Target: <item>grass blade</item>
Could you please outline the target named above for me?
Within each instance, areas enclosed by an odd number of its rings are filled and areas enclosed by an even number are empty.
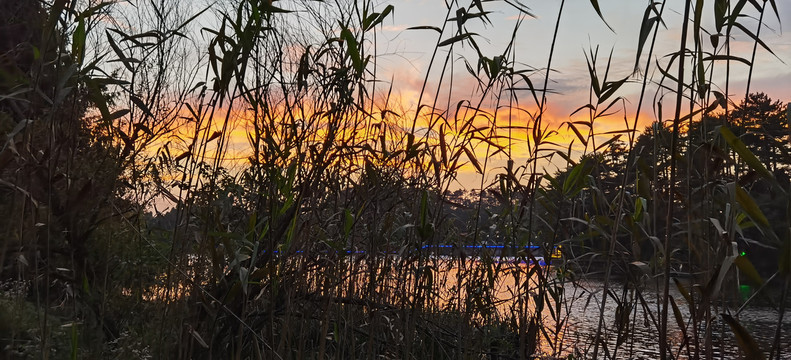
[[[760,349],[757,343],[745,328],[735,319],[728,314],[722,313],[721,315],[724,321],[729,325],[735,336],[741,349],[745,352],[746,356],[745,358],[756,360],[765,359],[765,355]]]

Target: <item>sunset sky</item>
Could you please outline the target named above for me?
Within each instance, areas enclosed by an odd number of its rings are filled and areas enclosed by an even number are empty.
[[[550,88],[558,93],[548,94],[547,119],[557,128],[565,121],[588,118],[587,111],[578,112],[572,119],[571,112],[588,103],[590,84],[585,54],[598,46],[600,72],[602,73],[612,50],[612,62],[609,79],[613,80],[629,76],[634,65],[640,28],[647,1],[599,0],[602,13],[612,30],[599,18],[590,1],[566,1],[561,20],[552,68]],[[395,3],[394,16],[384,22],[382,34],[386,40],[380,39],[379,78],[386,79],[393,77],[395,93],[412,108],[416,108],[418,94],[437,40],[437,33],[430,30],[406,30],[414,26],[441,26],[447,10],[445,2],[436,0],[406,0]],[[774,56],[759,46],[750,90],[765,92],[772,98],[784,102],[791,102],[791,37],[780,25],[773,11],[768,8],[759,37],[775,52]],[[522,16],[524,20],[516,33],[516,63],[529,67],[541,69],[546,67],[554,27],[561,1],[522,1],[535,17]],[[491,57],[502,53],[520,16],[519,11],[503,2],[484,2],[491,24],[482,25],[477,19],[468,21],[469,30],[480,35],[476,39],[484,54]],[[665,55],[678,50],[684,0],[669,0],[664,16],[668,29],[660,29],[651,69],[654,79],[661,78],[655,69],[657,61],[666,65]],[[454,93],[459,98],[473,98],[474,82],[465,69],[462,55],[475,67],[474,52],[455,46]],[[728,92],[737,104],[744,96],[748,67],[744,64],[732,62]],[[626,117],[631,122],[634,117],[639,97],[641,78],[632,77],[633,83],[625,85],[618,94],[626,99]],[[657,86],[649,86],[642,108],[639,129],[657,120],[653,105],[657,100]],[[731,43],[732,55],[750,60],[754,41],[736,29]],[[596,131],[601,132],[624,128],[624,116],[622,112],[596,124]],[[719,91],[725,93],[725,62],[718,62],[713,80]],[[703,14],[703,28],[713,32],[713,1],[707,1]],[[791,20],[791,5],[778,0],[780,21],[787,27]],[[672,116],[674,97],[667,95],[664,101],[664,121]],[[757,18],[742,18],[741,23],[754,33],[758,23]],[[439,71],[435,66],[430,77],[429,88],[435,89]],[[544,72],[531,76],[534,86],[541,87]],[[435,60],[441,62],[449,47],[443,47]],[[714,51],[707,37],[704,41],[704,51]],[[755,17],[759,13],[748,4],[746,12]],[[647,46],[643,50],[640,66],[645,67]],[[529,94],[523,93],[523,104],[532,104]]]
[[[590,82],[585,55],[598,48],[598,65],[600,77],[604,72],[611,51],[610,81],[630,76],[634,67],[640,28],[648,1],[628,0],[599,0],[603,17],[612,30],[599,18],[589,0],[565,1],[553,59],[549,87],[554,92],[547,95],[547,105],[544,120],[551,130],[557,130],[560,134],[552,140],[565,145],[575,138],[564,122],[588,120],[588,111],[581,111],[572,116],[572,112],[589,102]],[[447,11],[445,0],[403,0],[394,2],[381,0],[375,10],[380,11],[392,3],[394,11],[377,30],[376,78],[388,85],[392,78],[393,100],[408,118],[414,114],[433,50],[438,41],[438,33],[431,30],[407,30],[416,26],[442,27]],[[519,20],[521,24],[516,32],[515,62],[518,69],[538,69],[530,77],[535,87],[542,87],[553,34],[561,0],[541,1],[511,0],[510,3],[523,3],[533,16],[523,14],[505,1],[482,2],[491,23],[484,24],[478,19],[468,20],[467,30],[479,34],[475,38],[484,55],[491,58],[503,53]],[[758,46],[751,86],[751,92],[766,92],[771,98],[787,103],[791,98],[791,37],[780,24],[788,27],[791,22],[791,4],[786,1],[777,1],[780,21],[770,8],[766,12],[760,38],[774,51],[775,55]],[[475,82],[466,70],[464,60],[476,67],[477,57],[468,45],[457,43],[453,48],[453,85],[451,105],[448,100],[449,69],[442,84],[438,109],[454,109],[457,100],[466,99],[475,102],[481,97]],[[667,28],[661,28],[651,60],[650,78],[658,81],[657,62],[664,65],[669,61],[665,55],[678,51],[684,0],[668,0],[664,15]],[[599,133],[626,128],[625,121],[632,123],[637,109],[642,80],[642,76],[631,76],[630,81],[615,94],[624,98],[625,113],[618,105],[616,114],[596,122],[594,130]],[[667,91],[658,93],[656,84],[649,84],[643,101],[638,131],[657,120],[668,121],[672,116],[676,96]],[[736,104],[744,97],[748,66],[734,61],[731,65],[729,86],[727,92]],[[431,104],[444,60],[451,46],[440,47],[421,104]],[[750,59],[754,42],[738,29],[733,32],[731,47],[733,56]],[[480,179],[471,166],[466,166],[459,177],[462,187],[476,187]],[[725,62],[715,62],[714,90],[725,93]],[[704,30],[714,31],[713,1],[706,1],[702,16]],[[745,11],[753,17],[743,17],[740,22],[752,32],[756,32],[758,11],[748,4]],[[527,159],[527,147],[523,141],[512,147],[512,156],[517,166]],[[535,103],[527,91],[519,94],[520,107],[535,110]],[[488,168],[494,174],[505,162],[505,156],[490,157]],[[239,149],[247,147],[244,129],[236,129]],[[455,22],[449,22],[441,41],[455,35]],[[639,64],[641,68],[645,66],[650,45],[645,45]],[[663,119],[658,119],[655,111],[658,100],[663,103]],[[705,52],[715,51],[707,36],[703,40]],[[566,163],[546,164],[546,171],[552,172]],[[484,145],[474,150],[482,158],[487,153]],[[293,3],[280,1],[276,5],[290,9]],[[297,21],[301,20],[299,13],[287,14]],[[378,86],[377,94],[387,91],[387,86]],[[483,182],[489,183],[495,175],[487,175]],[[452,18],[459,5],[453,4]],[[524,140],[524,133],[514,138]]]
[[[613,51],[613,78],[628,76],[635,60],[639,31],[647,1],[599,0],[602,14],[614,31],[609,30],[596,13],[588,0],[566,1],[559,29],[553,68],[559,72],[551,76],[555,83],[550,86],[561,94],[550,95],[550,102],[556,107],[573,109],[581,105],[580,98],[587,99],[589,82],[584,53],[599,45],[600,63],[604,63],[609,52]],[[405,0],[396,2],[393,20],[386,20],[382,33],[389,41],[380,46],[384,50],[380,66],[397,74],[395,85],[404,92],[412,91],[421,84],[436,40],[436,33],[428,30],[405,30],[410,27],[423,25],[440,26],[447,10],[442,0]],[[751,86],[753,90],[766,92],[770,97],[782,100],[791,100],[791,49],[791,36],[781,28],[774,13],[768,9],[760,37],[776,53],[776,57],[759,47]],[[553,30],[561,1],[522,1],[536,18],[526,17],[517,34],[517,62],[539,68],[545,67],[550,47]],[[480,21],[469,20],[468,26],[481,36],[477,38],[485,55],[496,55],[501,52],[511,35],[520,12],[502,2],[485,3],[492,25],[479,26]],[[665,14],[668,29],[660,31],[654,58],[677,51],[684,0],[669,0]],[[732,43],[733,55],[749,59],[754,42],[736,29]],[[730,95],[743,94],[747,73],[745,64],[734,64],[732,68]],[[703,14],[704,28],[713,31],[713,1],[707,1]],[[779,0],[779,16],[787,28],[791,18],[791,5]],[[742,23],[754,33],[757,26],[757,19],[743,19]],[[623,93],[626,98],[638,94],[639,86]],[[459,71],[464,78],[463,64],[457,61]],[[748,13],[757,16],[757,12],[748,5]],[[640,64],[644,66],[647,49],[645,49]],[[704,39],[707,46],[704,50],[712,51],[708,39]]]

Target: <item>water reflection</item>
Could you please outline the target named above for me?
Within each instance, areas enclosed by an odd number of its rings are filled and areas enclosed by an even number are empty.
[[[643,306],[633,306],[628,319],[628,339],[619,345],[619,334],[617,320],[620,306],[610,298],[607,303],[604,313],[604,337],[609,351],[618,350],[615,354],[609,353],[607,358],[626,359],[655,359],[659,357],[659,343],[658,327],[655,322],[660,312],[659,297],[654,291],[646,290],[642,292],[648,310]],[[603,282],[590,280],[577,284],[564,284],[564,290],[570,291],[580,286],[586,288],[585,292],[594,292],[595,304],[586,306],[584,302],[574,302],[570,308],[569,321],[567,325],[567,337],[583,353],[591,353],[596,329],[598,325]],[[706,329],[701,325],[697,331],[698,340],[691,324],[687,324],[692,317],[684,299],[677,291],[670,291],[678,306],[679,317],[683,323],[683,328],[676,319],[676,315],[670,312],[668,324],[669,339],[674,357],[678,359],[694,359],[696,353],[702,358],[706,358],[705,345],[703,338]],[[737,318],[755,339],[761,349],[767,353],[771,347],[778,318],[777,310],[769,308],[754,307],[744,310]],[[735,309],[720,308],[712,310],[712,356],[717,359],[743,359],[731,330],[722,320],[718,313],[733,313]],[[791,336],[782,337],[780,347],[784,352],[780,358],[791,358]],[[791,329],[791,322],[785,321],[782,326],[783,333],[788,334]],[[623,283],[615,283],[612,288],[623,288]],[[698,343],[700,348],[695,348]]]
[[[660,306],[658,292],[647,287],[638,292],[620,282],[611,282],[610,293],[602,317],[599,316],[604,292],[604,284],[599,280],[563,281],[552,268],[531,266],[523,262],[493,258],[486,260],[435,256],[411,264],[411,270],[394,277],[383,274],[391,269],[386,262],[404,262],[400,258],[384,260],[376,268],[377,288],[403,289],[410,301],[420,301],[427,310],[454,311],[469,314],[472,321],[524,321],[535,315],[541,289],[538,278],[544,276],[545,303],[541,314],[544,330],[539,347],[544,354],[563,357],[583,354],[590,356],[594,350],[594,342],[601,317],[603,326],[598,352],[598,358],[619,359],[655,359],[659,357],[658,317]],[[704,339],[705,329],[701,324],[697,332],[687,323],[692,317],[686,302],[677,289],[670,293],[677,305],[677,314],[671,311],[668,327],[673,359],[694,359],[697,352],[701,358],[706,358]],[[738,315],[738,320],[749,332],[767,355],[774,338],[778,315],[775,309],[751,306]],[[731,329],[720,319],[719,313],[734,313],[736,309],[716,308],[711,311],[712,356],[717,359],[737,359],[742,357]],[[352,278],[363,287],[371,287],[370,278],[363,261],[352,267],[359,276]],[[781,338],[781,358],[791,358],[791,336],[785,335]],[[791,333],[791,321],[785,321],[782,326],[783,335]]]
[[[255,271],[253,275],[266,274],[268,280],[261,280],[262,294],[279,280],[288,284],[282,288],[293,298],[304,294],[317,294],[327,304],[331,298],[348,303],[363,306],[357,308],[372,312],[418,307],[425,312],[459,314],[463,319],[477,325],[504,324],[514,333],[531,319],[539,319],[542,328],[538,346],[541,355],[561,357],[591,358],[600,321],[602,326],[597,358],[618,359],[655,359],[659,357],[659,287],[643,283],[640,291],[635,291],[634,286],[618,281],[611,282],[605,307],[601,313],[604,290],[604,282],[593,279],[569,281],[556,268],[528,265],[526,258],[512,258],[457,256],[382,254],[378,256],[351,253],[333,257],[325,255],[309,256],[304,254],[274,259],[277,264],[268,269]],[[711,346],[705,346],[704,335],[707,330],[703,325],[688,324],[692,317],[684,297],[674,287],[670,293],[678,313],[669,314],[668,335],[674,359],[712,358],[717,359],[743,359],[731,330],[721,319],[720,313],[734,313],[736,309],[712,308]],[[767,355],[774,338],[778,315],[775,309],[751,306],[739,314],[738,319]],[[189,288],[176,281],[176,286],[150,289],[153,298],[170,302],[189,292]],[[791,321],[788,316],[782,326],[781,359],[791,359]],[[738,287],[741,297],[749,296],[751,289]]]

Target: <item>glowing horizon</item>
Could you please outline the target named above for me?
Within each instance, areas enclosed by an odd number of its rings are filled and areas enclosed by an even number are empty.
[[[639,104],[643,69],[648,59],[646,47],[637,63],[642,70],[635,73],[637,37],[646,3],[600,0],[604,23],[587,1],[566,4],[561,17],[550,72],[546,68],[560,2],[540,2],[529,4],[532,17],[504,3],[486,3],[488,23],[476,17],[465,25],[473,32],[481,53],[491,59],[502,54],[509,55],[507,62],[517,70],[524,70],[538,93],[528,92],[525,80],[518,77],[510,85],[523,89],[509,93],[508,84],[498,83],[483,94],[476,79],[468,73],[468,65],[478,71],[477,54],[462,42],[438,48],[433,66],[429,67],[429,59],[438,43],[458,33],[453,20],[442,34],[425,28],[414,30],[409,27],[442,26],[447,10],[442,1],[406,0],[394,5],[394,10],[377,29],[377,40],[368,44],[375,59],[367,70],[374,74],[376,82],[371,82],[369,104],[372,113],[351,115],[368,123],[389,116],[387,123],[393,144],[405,141],[404,135],[414,128],[416,137],[423,137],[429,146],[439,146],[439,135],[448,143],[477,139],[468,145],[461,157],[465,164],[457,169],[461,177],[478,180],[460,180],[458,186],[475,187],[481,176],[494,177],[509,159],[517,166],[532,161],[552,151],[571,151],[576,155],[595,150],[597,145],[621,133],[621,141],[627,141],[629,132],[639,132],[652,123],[668,121],[672,115],[672,94],[649,80],[643,101]],[[783,34],[775,16],[769,11],[764,20],[765,30],[760,37],[776,54],[770,54],[759,46],[750,87],[751,92],[766,92],[771,98],[786,102],[791,101],[791,66],[779,59],[791,59],[791,37]],[[665,55],[677,50],[683,0],[668,0],[665,18],[667,29],[660,29],[647,76],[658,82],[657,66],[669,63]],[[608,111],[609,116],[593,119],[585,105],[591,101],[591,83],[588,66],[594,59],[599,77],[607,71],[609,80],[628,79],[615,95],[623,98]],[[725,65],[717,61],[711,77],[715,90],[727,94],[737,104],[743,96],[747,80],[746,65],[733,60],[726,86]],[[244,161],[251,152],[248,139],[251,123],[250,116],[242,109],[233,116],[238,126],[228,130],[227,150],[233,161]],[[754,42],[751,38],[736,32],[730,45],[734,56],[750,58]],[[539,115],[547,146],[537,155],[531,133]],[[363,142],[377,143],[379,135],[368,127],[353,130],[352,137]],[[468,121],[480,131],[472,135],[453,127]],[[549,80],[543,111],[539,108],[540,90],[548,74]],[[791,18],[791,7],[779,8],[781,19]],[[512,36],[515,42],[512,52],[503,52]],[[564,167],[542,160],[540,168]],[[315,142],[326,131],[316,124]],[[293,46],[286,49],[288,53],[299,54],[301,50]],[[599,111],[609,106],[610,99],[597,106]],[[704,38],[705,51],[715,50]],[[591,135],[596,145],[583,143]],[[660,103],[665,110],[661,117],[657,110]],[[703,12],[710,15],[712,5],[707,5]],[[469,156],[477,158],[479,164],[475,165]],[[298,19],[300,14],[283,15]],[[635,123],[639,107],[639,121]]]

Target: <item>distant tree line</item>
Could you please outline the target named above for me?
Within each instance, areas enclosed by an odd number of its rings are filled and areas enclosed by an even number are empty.
[[[765,273],[777,268],[778,261],[777,252],[781,239],[788,236],[789,214],[787,199],[791,169],[791,138],[789,134],[789,117],[786,106],[762,93],[752,93],[738,105],[724,112],[706,114],[700,120],[692,121],[683,129],[678,148],[670,149],[671,130],[659,122],[645,128],[636,139],[631,153],[624,141],[614,141],[603,151],[585,154],[577,162],[551,176],[549,186],[543,196],[560,204],[567,203],[564,210],[556,215],[546,210],[546,216],[563,218],[570,228],[565,237],[581,240],[577,243],[588,251],[600,252],[606,250],[605,237],[610,236],[616,195],[623,189],[625,212],[616,236],[620,242],[619,248],[633,260],[651,260],[656,253],[666,227],[671,225],[678,236],[674,238],[680,259],[693,263],[706,261],[702,247],[710,246],[710,239],[719,239],[724,233],[727,240],[737,242],[740,249]],[[675,193],[667,194],[672,155],[677,157],[677,181]],[[572,197],[563,197],[565,184],[568,195],[571,176],[577,177],[578,192]],[[669,225],[664,217],[669,203],[677,208]],[[754,154],[755,160],[744,158],[746,153]],[[701,247],[683,245],[683,243],[699,243]]]

